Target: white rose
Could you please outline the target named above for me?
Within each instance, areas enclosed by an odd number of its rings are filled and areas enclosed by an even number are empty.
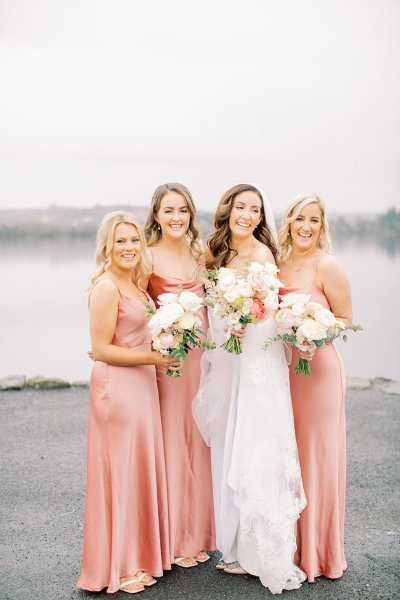
[[[310,301],[311,295],[293,293],[289,293],[289,294],[284,295],[282,299],[282,304],[286,305],[284,306],[291,307],[293,304],[298,303],[305,304]]]
[[[179,326],[183,329],[192,329],[196,325],[197,321],[196,317],[194,316],[192,312],[185,312],[181,318],[179,320]]]
[[[175,302],[178,300],[178,295],[173,293],[165,293],[158,296],[158,300],[160,304],[167,304]]]
[[[259,297],[263,296],[264,297],[266,296],[269,288],[269,277],[263,272],[257,272],[253,273],[249,273],[247,280],[253,289],[257,292]]]
[[[230,290],[225,292],[224,295],[223,295],[226,301],[231,304],[240,298],[240,293],[239,295],[238,291],[235,287]]]
[[[161,326],[158,312],[157,312],[149,319],[148,324],[148,326],[151,332],[153,337],[154,337],[158,336],[161,332],[162,330],[162,326]]]
[[[264,265],[263,269],[266,274],[270,276],[276,276],[276,275],[279,271],[279,270],[276,265],[268,262]]]
[[[323,308],[315,312],[315,320],[327,328],[333,327],[336,323],[336,319],[332,312],[327,309]]]
[[[296,302],[291,305],[291,309],[294,314],[294,315],[299,316],[303,315],[305,311],[305,304],[301,302]]]
[[[315,317],[316,312],[322,309],[323,308],[322,305],[316,302],[314,302],[310,301],[312,302],[307,302],[306,307],[305,306],[307,314],[313,316],[311,317]]]
[[[255,262],[250,262],[248,266],[247,267],[247,271],[250,273],[258,273],[264,270],[264,266],[259,263]]]
[[[306,318],[300,326],[297,331],[296,337],[300,340],[302,338],[306,339],[309,341],[318,340],[322,340],[327,337],[327,328],[320,323],[312,319]]]
[[[218,273],[218,286],[222,292],[229,291],[234,286],[236,279],[236,272],[232,269],[221,267]]]
[[[298,325],[298,320],[291,310],[288,308],[280,308],[277,313],[275,318],[279,331],[288,329]]]
[[[165,332],[166,333],[161,333],[158,338],[158,340],[160,348],[166,350],[170,348],[174,348],[175,346],[175,338],[173,334]]]
[[[247,281],[243,280],[238,280],[236,287],[238,293],[241,297],[248,298],[253,296],[253,291],[251,286]]]
[[[164,329],[170,327],[174,322],[179,320],[183,316],[184,312],[182,307],[179,303],[175,302],[161,306],[158,311],[159,319],[160,326]]]
[[[267,312],[267,315],[269,315],[275,311],[278,307],[278,297],[277,293],[273,292],[270,292],[266,297],[263,302]]]
[[[187,291],[183,291],[180,295],[178,299],[179,304],[182,306],[185,311],[197,312],[203,304],[202,299],[194,293]]]

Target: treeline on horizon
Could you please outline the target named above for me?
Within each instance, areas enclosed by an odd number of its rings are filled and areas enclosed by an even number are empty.
[[[68,238],[93,238],[103,216],[108,212],[118,209],[114,206],[96,206],[92,208],[81,209],[75,208],[52,207],[45,209],[13,210],[0,210],[0,239],[9,241],[19,239],[51,239],[63,237]],[[330,230],[335,238],[353,237],[369,239],[379,237],[391,238],[400,240],[400,211],[393,207],[382,214],[370,215],[351,214],[347,215],[335,215],[329,217]],[[204,239],[212,229],[212,212],[197,211],[197,220]],[[143,225],[148,212],[148,207],[141,207],[125,205],[118,208],[133,213]],[[282,220],[282,215],[275,215],[278,228]]]

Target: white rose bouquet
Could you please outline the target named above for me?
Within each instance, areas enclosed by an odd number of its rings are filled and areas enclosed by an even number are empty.
[[[183,291],[178,294],[170,293],[165,293],[158,296],[159,308],[155,308],[153,304],[146,303],[148,322],[152,335],[153,347],[163,355],[171,354],[175,357],[180,358],[182,365],[191,348],[209,345],[200,341],[199,334],[203,333],[200,329],[202,322],[198,314],[203,302],[194,292]],[[182,376],[182,370],[173,370],[167,369],[167,375],[176,378]]]
[[[283,297],[275,317],[277,325],[277,336],[266,341],[264,348],[267,349],[275,340],[282,340],[293,346],[301,353],[314,353],[317,347],[323,346],[339,337],[346,341],[347,337],[345,331],[350,329],[356,331],[362,329],[362,326],[346,324],[342,321],[335,318],[333,313],[318,303],[310,301],[310,295],[294,293],[289,293]],[[300,357],[295,370],[297,374],[311,375],[310,361]]]
[[[221,346],[229,352],[239,354],[243,351],[239,338],[231,332],[240,329],[242,325],[254,324],[271,316],[278,307],[278,292],[282,284],[276,277],[278,270],[275,265],[268,263],[264,265],[254,262],[248,262],[242,275],[235,270],[223,267],[207,271],[203,281],[206,289],[207,295],[204,303],[213,309],[215,316],[226,319],[227,323],[226,342]]]

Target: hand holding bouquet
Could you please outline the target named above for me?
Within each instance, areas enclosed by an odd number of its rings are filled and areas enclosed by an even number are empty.
[[[149,321],[148,325],[152,334],[153,347],[163,355],[170,354],[184,362],[190,348],[198,347],[204,345],[199,338],[201,322],[198,312],[203,304],[202,299],[192,292],[183,291],[178,294],[170,293],[165,293],[158,296],[160,306],[157,310],[150,302],[146,304]],[[182,369],[177,370],[167,369],[167,375],[176,378],[182,376]]]
[[[319,346],[323,346],[340,336],[345,342],[347,338],[345,331],[350,329],[356,331],[363,328],[360,326],[346,325],[343,321],[336,319],[333,313],[318,303],[310,301],[310,295],[294,293],[284,295],[276,315],[277,331],[277,336],[266,341],[264,348],[266,349],[275,341],[279,339],[289,343],[301,353],[313,354]],[[294,372],[306,375],[311,375],[310,361],[300,357]]]
[[[215,315],[220,318],[227,318],[227,338],[222,347],[231,353],[240,354],[242,350],[240,339],[232,332],[240,330],[242,326],[250,323],[254,324],[271,316],[278,307],[278,291],[282,285],[276,276],[278,270],[275,265],[268,263],[264,265],[255,262],[251,262],[246,265],[245,273],[240,274],[233,269],[223,267],[208,271],[204,282],[207,293],[205,304],[211,307]]]

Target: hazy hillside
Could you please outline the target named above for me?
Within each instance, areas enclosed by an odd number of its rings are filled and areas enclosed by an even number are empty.
[[[51,207],[44,209],[14,210],[0,210],[0,239],[9,240],[21,238],[28,239],[61,237],[84,238],[93,236],[102,218],[107,212],[116,210],[116,206],[97,206],[87,209]],[[400,239],[400,212],[393,208],[384,214],[378,215],[330,215],[330,226],[332,233],[336,238],[354,236],[366,238],[374,238],[378,237]],[[212,214],[204,211],[199,211],[197,219],[201,229],[203,237],[207,236],[211,228]],[[125,205],[117,208],[130,211],[136,215],[140,222],[144,223],[149,208]],[[281,221],[281,215],[276,215],[278,225]]]

